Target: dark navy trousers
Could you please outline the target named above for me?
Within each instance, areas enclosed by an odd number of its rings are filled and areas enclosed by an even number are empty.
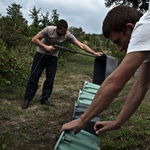
[[[41,75],[44,69],[46,68],[46,79],[43,85],[43,87],[42,91],[41,100],[47,100],[50,96],[52,92],[53,88],[54,77],[55,77],[57,66],[57,62],[58,58],[54,56],[50,55],[46,55],[46,53],[43,57],[43,54],[38,52],[36,52],[33,63],[32,67],[31,74],[29,81],[27,85],[26,91],[24,96],[24,100],[26,100],[31,101],[33,98],[38,88],[38,82]]]

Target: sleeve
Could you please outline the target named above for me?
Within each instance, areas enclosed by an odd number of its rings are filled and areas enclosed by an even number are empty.
[[[136,24],[132,33],[129,45],[128,46],[127,53],[141,51],[150,51],[150,14],[148,14],[146,15],[140,19],[140,21],[136,23]]]
[[[48,33],[48,27],[45,27],[44,29],[39,32],[39,33],[41,36],[42,37],[46,37]]]
[[[72,34],[70,32],[67,36],[67,40],[72,43],[73,43],[77,40],[75,36]]]

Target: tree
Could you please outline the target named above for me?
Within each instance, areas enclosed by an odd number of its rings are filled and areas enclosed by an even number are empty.
[[[109,50],[110,42],[110,40],[108,38],[105,43],[105,48],[106,46],[107,50]]]
[[[20,10],[22,7],[18,4],[14,3],[10,5],[12,6],[8,6],[7,11],[7,16],[1,16],[0,19],[0,36],[1,40],[7,44],[7,47],[16,46],[20,43],[25,39],[25,35],[26,35],[28,31],[27,20],[24,18],[23,17],[22,12]]]
[[[80,26],[80,28],[72,27],[70,27],[69,30],[78,40],[82,34],[83,36],[85,33]]]
[[[33,24],[36,28],[37,26],[38,28],[40,21],[38,14],[40,13],[41,8],[38,10],[37,11],[35,5],[34,8],[31,10],[29,10],[31,14],[29,14],[30,18],[33,19]]]
[[[103,40],[102,42],[100,38],[97,34],[93,34],[89,36],[90,38],[90,42],[92,45],[90,46],[94,47],[92,46],[96,47],[100,47],[103,43]]]
[[[41,13],[41,15],[42,19],[40,20],[41,24],[41,27],[42,29],[46,27],[47,26],[52,24],[50,21],[49,16],[49,12],[47,12],[45,16]]]
[[[26,19],[24,19],[21,11],[19,10],[23,7],[18,4],[14,3],[13,4],[12,3],[10,7],[9,5],[7,9],[6,7],[7,13],[7,17],[6,17],[9,22],[10,23],[15,27],[17,28],[19,26],[26,23],[27,22]]]
[[[46,13],[45,17],[41,12],[41,17],[42,17],[40,21],[41,23],[41,27],[42,29],[49,25],[54,25],[54,27],[57,23],[59,19],[59,14],[57,14],[57,10],[52,10],[52,14],[50,20],[49,17],[49,12],[46,12]]]
[[[99,35],[95,34],[81,34],[80,38],[80,42],[81,41],[87,45],[92,48],[101,47],[103,43],[104,42],[100,39]]]
[[[122,51],[121,54],[118,50],[118,47],[116,46],[117,45],[111,42],[109,44],[109,49],[110,49],[107,53],[107,54],[116,58],[117,60],[118,58],[118,64],[120,64],[124,58],[126,54],[126,51]]]
[[[148,9],[148,0],[105,0],[105,5],[106,7],[110,7],[114,5],[118,6],[119,5],[126,5],[131,6],[137,9],[137,10],[141,10],[142,12],[146,12]]]
[[[57,12],[57,8],[56,10],[52,10],[51,21],[51,25],[54,25],[54,27],[57,23],[59,19],[59,14]]]

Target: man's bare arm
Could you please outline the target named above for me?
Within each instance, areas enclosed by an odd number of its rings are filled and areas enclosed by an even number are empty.
[[[117,118],[118,122],[121,121],[120,124],[122,125],[136,110],[141,103],[148,89],[150,80],[150,63],[145,63],[141,66],[140,70],[137,81],[136,81],[131,90],[129,94],[126,102],[121,112]],[[124,117],[123,118],[123,119],[120,118]],[[129,111],[126,111],[127,110]]]
[[[60,133],[64,130],[72,129],[76,129],[75,134],[76,134],[93,118],[106,109],[109,105],[116,97],[122,89],[126,83],[132,76],[133,74],[143,61],[146,57],[148,54],[148,52],[143,52],[145,53],[139,52],[134,52],[136,53],[131,53],[127,54],[123,61],[115,71],[104,81],[94,98],[91,104],[85,113],[78,119],[72,123],[71,122],[64,125],[63,124],[61,131],[60,129]]]
[[[73,43],[73,44],[77,46],[83,50],[96,56],[98,56],[102,55],[102,52],[99,52],[97,53],[90,48],[86,45],[77,40]]]
[[[49,46],[41,42],[42,37],[41,36],[39,33],[35,35],[31,41],[33,41],[31,42],[40,47],[46,48],[45,49],[48,51],[53,51],[55,48],[53,46]]]
[[[134,84],[128,96],[125,104],[122,110],[118,116],[116,120],[112,121],[107,121],[97,122],[94,127],[94,128],[97,132],[96,133],[98,134],[102,132],[111,130],[120,128],[130,117],[137,109],[141,103],[148,89],[150,81],[150,61],[149,63],[145,63],[141,65],[140,71],[136,82]]]

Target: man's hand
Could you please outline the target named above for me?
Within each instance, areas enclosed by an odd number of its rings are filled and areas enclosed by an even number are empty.
[[[104,53],[101,52],[97,52],[99,53],[95,53],[95,56],[100,56]]]
[[[62,132],[62,131],[67,130],[77,129],[74,131],[74,134],[76,134],[80,132],[82,128],[83,130],[83,128],[87,126],[83,124],[81,120],[81,118],[74,120],[63,125],[61,129],[59,134],[63,133]]]
[[[56,49],[52,46],[47,46],[46,44],[45,48],[47,51],[51,52]]]
[[[46,49],[47,51],[52,52],[55,48],[51,45],[47,45],[41,42],[42,37],[43,38],[38,32],[33,38],[31,41],[36,45],[40,47],[42,47]]]
[[[100,122],[96,122],[94,126],[94,130],[96,131],[96,134],[98,134],[102,132],[113,130],[115,130],[119,128],[116,124],[116,122],[114,121],[104,121]]]

